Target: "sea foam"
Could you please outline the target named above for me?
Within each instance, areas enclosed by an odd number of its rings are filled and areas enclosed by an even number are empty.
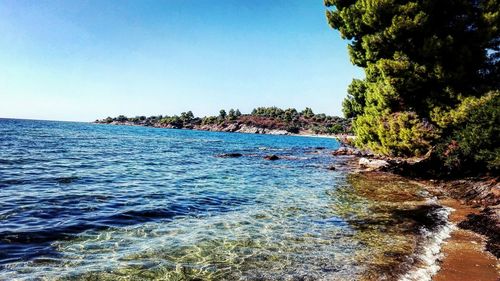
[[[412,269],[400,278],[400,281],[430,281],[432,278],[440,269],[439,262],[443,257],[441,250],[443,243],[450,237],[451,233],[455,227],[448,219],[449,215],[455,210],[447,206],[436,210],[434,215],[440,220],[444,222],[444,224],[438,226],[432,230],[427,229],[423,227],[420,230],[422,237],[421,248],[416,257],[417,261]],[[433,203],[436,201],[431,199],[429,203]]]

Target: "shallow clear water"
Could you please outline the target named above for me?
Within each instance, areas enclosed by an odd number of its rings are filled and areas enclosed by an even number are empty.
[[[418,249],[418,230],[422,228],[420,221],[404,212],[421,206],[428,195],[417,186],[394,177],[378,181],[359,175],[349,175],[342,167],[347,159],[332,157],[328,151],[339,146],[334,139],[223,133],[75,123],[0,119],[0,279],[165,280],[308,280],[348,280],[372,278],[380,270],[403,264]],[[216,155],[233,152],[243,153],[241,158],[221,158]],[[268,154],[283,156],[279,161],[267,161],[262,157]],[[340,168],[333,172],[326,169],[332,163]]]

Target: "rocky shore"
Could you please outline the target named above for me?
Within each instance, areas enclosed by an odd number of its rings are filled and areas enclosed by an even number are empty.
[[[430,189],[438,196],[452,198],[475,209],[478,213],[468,215],[465,221],[460,222],[458,226],[462,228],[471,230],[488,237],[486,249],[500,259],[500,183],[497,177],[488,176],[477,178],[447,179],[435,179],[421,178],[417,177],[417,173],[421,168],[419,164],[426,160],[426,158],[411,159],[393,158],[378,156],[368,151],[361,150],[347,146],[342,146],[331,154],[335,156],[344,155],[351,155],[359,158],[358,164],[360,169],[367,171],[380,171],[389,172],[401,175],[418,182],[426,186]]]
[[[490,277],[500,278],[498,259],[500,255],[500,183],[498,177],[487,176],[481,177],[454,179],[431,179],[427,177],[418,177],[425,166],[426,157],[415,159],[389,158],[375,155],[368,151],[364,151],[348,146],[343,146],[332,152],[332,156],[342,156],[349,155],[358,159],[358,171],[376,171],[387,172],[400,175],[423,186],[439,199],[440,203],[455,210],[458,214],[453,216],[452,223],[457,227],[452,233],[449,244],[443,251],[444,255],[444,270],[436,276],[435,280],[456,280],[457,275],[474,277],[474,280],[497,280]],[[464,253],[470,255],[471,260],[458,263],[454,260],[463,260]],[[482,271],[475,268],[482,266]]]
[[[227,132],[235,132],[242,133],[259,134],[282,135],[290,135],[293,134],[285,130],[275,129],[261,128],[253,126],[249,126],[245,124],[233,123],[226,126],[222,125],[201,125],[195,126],[191,129],[208,131]]]
[[[470,206],[475,212],[468,214],[465,219],[457,225],[461,228],[471,230],[487,237],[486,249],[498,258],[500,258],[500,184],[496,178],[485,177],[478,179],[474,178],[445,181],[430,181],[425,183],[443,191],[443,195],[448,196],[458,201],[462,204]]]
[[[124,115],[120,115],[114,118],[110,117],[95,120],[94,123],[103,124],[120,125],[141,126],[161,128],[184,129],[189,129],[209,131],[280,135],[348,135],[352,133],[352,120],[348,118],[344,118],[336,116],[330,116],[323,113],[315,114],[311,108],[307,108],[300,112],[293,108],[283,109],[275,107],[260,107],[252,109],[251,113],[243,114],[237,109],[232,109],[227,112],[222,108],[217,116],[196,117],[192,111],[183,112],[179,115],[167,116],[169,115],[161,115],[128,117]]]
[[[249,125],[237,122],[226,124],[228,123],[220,124],[195,124],[181,128],[168,124],[167,125],[158,123],[151,124],[126,121],[113,121],[108,123],[97,121],[93,123],[101,124],[135,126],[142,126],[158,128],[175,129],[182,129],[195,130],[219,132],[244,133],[253,134],[282,135],[307,136],[312,136],[329,137],[343,139],[349,139],[354,137],[352,135],[344,134],[327,134],[315,132],[309,129],[304,129],[300,128],[295,132],[291,132],[283,129],[267,128]]]

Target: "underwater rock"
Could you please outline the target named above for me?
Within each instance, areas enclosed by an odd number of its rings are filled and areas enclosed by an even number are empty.
[[[243,156],[241,153],[224,153],[226,154],[222,154],[218,155],[218,157],[223,158],[237,158]]]
[[[281,158],[277,156],[273,154],[274,155],[268,155],[264,157],[264,159],[272,161],[278,160]]]

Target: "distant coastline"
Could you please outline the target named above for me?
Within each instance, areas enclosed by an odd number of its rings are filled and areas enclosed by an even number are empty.
[[[123,115],[113,118],[97,119],[94,123],[102,124],[136,126],[142,126],[159,128],[182,129],[222,132],[231,132],[257,134],[302,136],[335,138],[341,140],[355,137],[351,134],[351,121],[342,117],[330,116],[323,114],[314,114],[310,107],[300,112],[294,109],[288,109],[284,110],[274,107],[261,107],[253,110],[251,114],[242,114],[237,110],[231,109],[228,114],[222,109],[218,116],[199,117],[195,117],[191,111],[181,113],[181,116],[147,116],[127,117]]]

